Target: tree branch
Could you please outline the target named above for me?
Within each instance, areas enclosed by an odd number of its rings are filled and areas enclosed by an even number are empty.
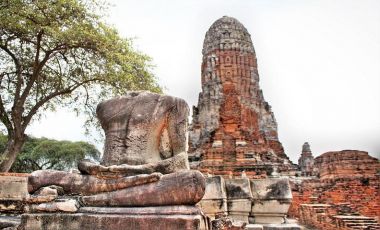
[[[34,115],[35,115],[40,107],[41,107],[50,100],[55,97],[62,95],[69,94],[79,87],[84,85],[90,82],[99,81],[101,81],[101,79],[95,78],[94,79],[90,79],[82,82],[79,82],[70,86],[63,90],[54,92],[43,98],[34,105],[26,116],[24,117],[22,126],[24,127],[22,128],[26,128],[29,123]]]

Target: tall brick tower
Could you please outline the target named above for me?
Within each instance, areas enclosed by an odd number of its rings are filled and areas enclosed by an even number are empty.
[[[288,159],[281,144],[278,139],[277,124],[270,106],[264,99],[262,91],[259,86],[259,79],[256,56],[250,35],[245,27],[236,19],[224,16],[213,23],[205,35],[202,53],[203,59],[201,70],[202,91],[199,95],[198,107],[193,106],[193,119],[189,134],[189,158],[192,168],[216,175],[239,176],[244,172],[248,177],[255,178],[264,177],[270,174],[276,168],[280,173],[289,172],[296,169]]]

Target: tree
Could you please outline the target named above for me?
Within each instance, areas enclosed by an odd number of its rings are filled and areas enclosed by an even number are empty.
[[[129,90],[138,90],[143,89],[158,92],[162,92],[156,79],[151,73],[150,58],[133,49],[132,41],[121,37],[114,28],[104,23],[102,18],[98,12],[103,12],[102,4],[96,0],[2,0],[0,4],[0,120],[4,127],[8,138],[5,150],[1,156],[0,171],[8,171],[11,167],[26,140],[25,130],[32,121],[39,118],[42,112],[46,110],[53,110],[58,106],[70,106],[77,112],[83,112],[89,116],[87,124],[93,122],[94,112],[96,104],[103,99],[122,94]]]
[[[99,160],[100,156],[100,152],[96,148],[96,147],[88,143],[81,141],[77,142],[65,141],[61,141],[44,138],[27,137],[27,139],[20,153],[17,157],[10,171],[30,173],[36,170],[47,169],[64,170],[68,170],[72,168],[75,168],[78,162],[83,159],[88,158],[95,160]],[[4,150],[6,145],[6,136],[0,133],[0,150]]]

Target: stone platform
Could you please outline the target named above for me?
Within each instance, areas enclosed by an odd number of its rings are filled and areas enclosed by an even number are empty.
[[[302,228],[297,224],[248,224],[246,227],[247,230],[301,230]]]
[[[42,213],[22,214],[20,229],[31,230],[49,229],[60,230],[80,229],[83,230],[97,229],[108,230],[128,229],[135,230],[144,229],[155,230],[169,229],[178,230],[209,230],[206,218],[199,209],[193,206],[162,206],[160,207],[150,207],[116,208],[84,207],[80,208],[78,212],[74,213]]]

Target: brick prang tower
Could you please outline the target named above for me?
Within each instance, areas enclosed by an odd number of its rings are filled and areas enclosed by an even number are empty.
[[[203,57],[201,72],[202,91],[199,95],[198,107],[193,106],[193,118],[189,134],[189,159],[192,168],[215,175],[234,176],[239,176],[243,173],[251,178],[260,178],[268,176],[276,169],[281,173],[290,173],[295,171],[295,167],[288,159],[281,144],[278,139],[277,124],[270,106],[264,99],[262,91],[259,86],[259,79],[256,56],[250,35],[245,27],[235,18],[224,16],[213,23],[205,37],[202,51]]]

